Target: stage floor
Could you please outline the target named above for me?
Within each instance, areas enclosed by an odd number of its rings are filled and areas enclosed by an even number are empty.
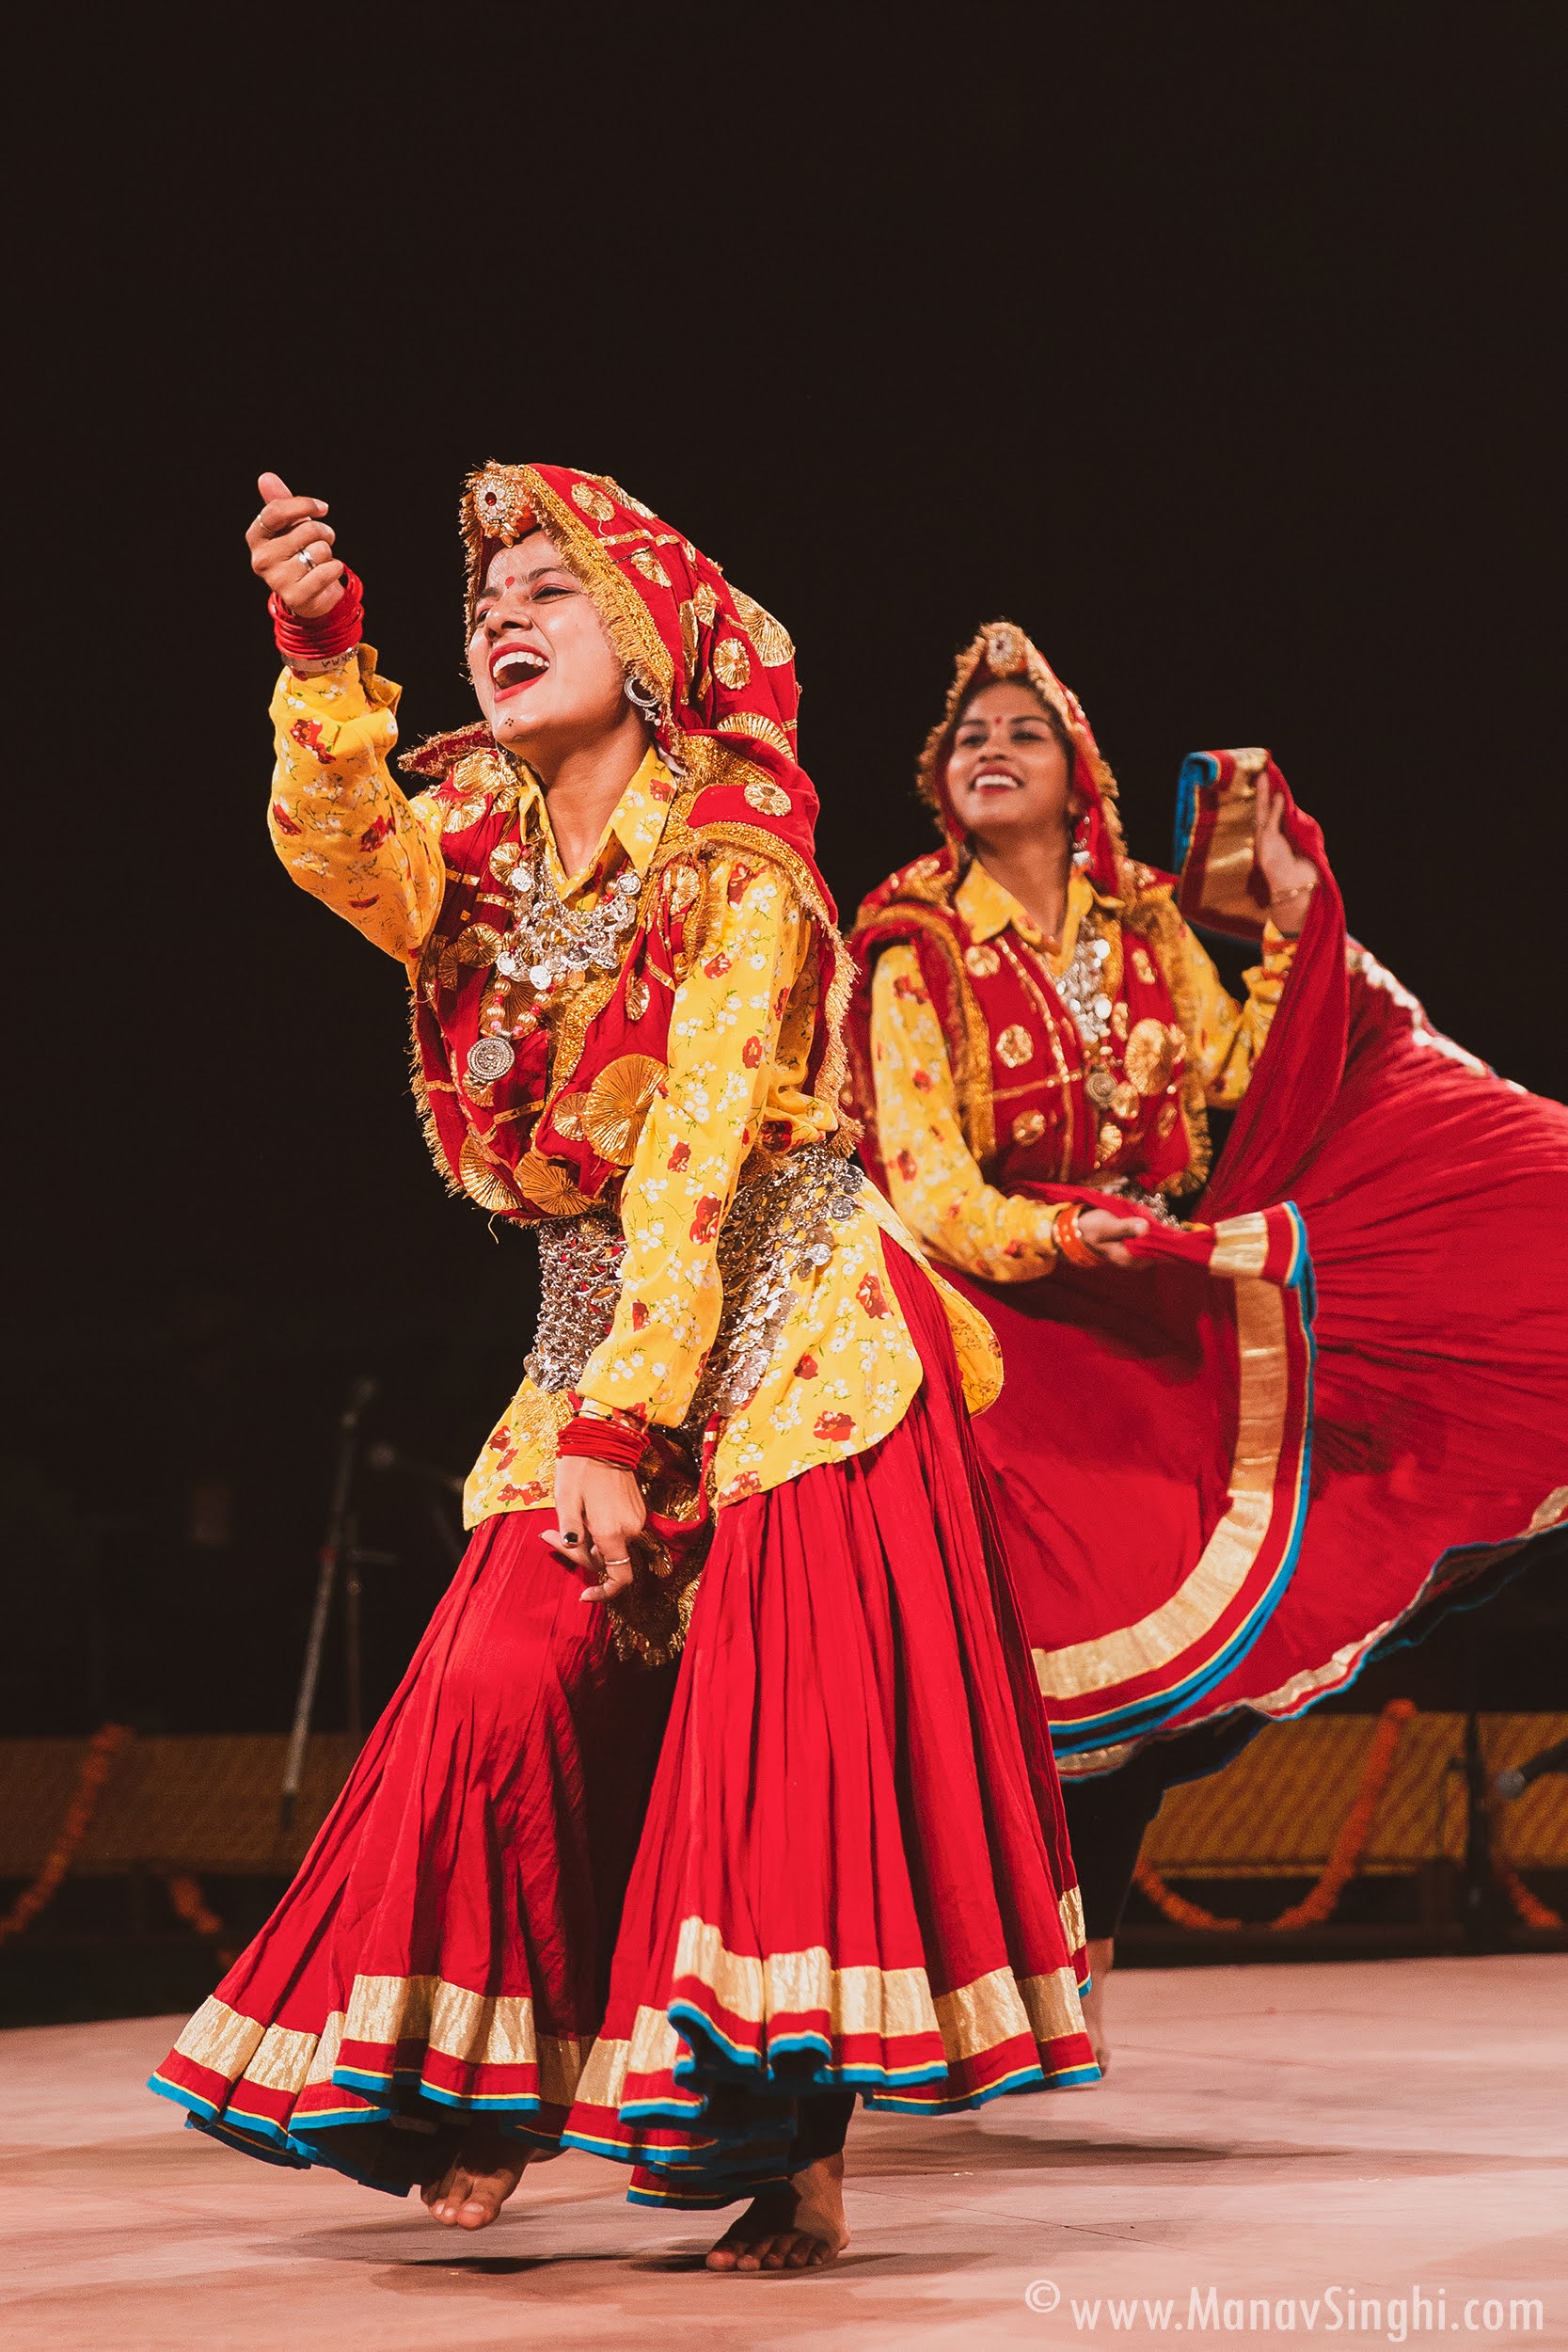
[[[1133,1972],[1116,1980],[1117,2068],[1098,2090],[998,2102],[976,2119],[858,2118],[850,2139],[852,2249],[827,2273],[731,2278],[700,2271],[705,2219],[628,2208],[610,2167],[574,2153],[542,2169],[492,2231],[456,2240],[422,2214],[335,2178],[263,2168],[182,2128],[177,2111],[138,2088],[181,2021],[150,2019],[0,2035],[4,2182],[0,2339],[8,2352],[447,2352],[551,2342],[627,2352],[719,2347],[1087,2346],[1172,2333],[1251,2344],[1264,2340],[1254,2302],[1269,2301],[1269,2332],[1418,2342],[1429,2332],[1568,2346],[1568,1958],[1527,1957]]]

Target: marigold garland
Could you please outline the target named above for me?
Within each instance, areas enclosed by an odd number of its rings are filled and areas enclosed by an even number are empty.
[[[1271,1932],[1291,1932],[1303,1927],[1323,1924],[1332,1915],[1346,1885],[1358,1872],[1377,1810],[1386,1788],[1404,1724],[1418,1712],[1413,1701],[1402,1698],[1389,1701],[1383,1709],[1366,1757],[1357,1792],[1341,1824],[1323,1873],[1306,1897],[1270,1921],[1261,1923],[1217,1915],[1176,1894],[1151,1867],[1140,1860],[1134,1875],[1139,1887],[1173,1923],[1195,1931],[1232,1932],[1261,1925]]]
[[[1500,1850],[1502,1832],[1498,1817],[1494,1812],[1490,1821],[1490,1860],[1494,1875],[1500,1889],[1510,1901],[1522,1924],[1529,1928],[1545,1931],[1561,1930],[1568,1924],[1563,1917],[1533,1893]]]
[[[165,1883],[172,1907],[182,1921],[199,1936],[213,1943],[217,1960],[226,1967],[232,1963],[235,1953],[219,1941],[225,1934],[224,1922],[208,1908],[198,1881],[189,1873],[166,1874]]]
[[[109,1723],[99,1729],[89,1741],[72,1799],[55,1840],[37,1877],[0,1922],[0,1945],[24,1931],[52,1899],[68,1874],[95,1815],[103,1789],[112,1773],[118,1755],[135,1737],[132,1726]]]

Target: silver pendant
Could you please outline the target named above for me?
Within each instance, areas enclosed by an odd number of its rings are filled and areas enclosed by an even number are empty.
[[[466,1061],[467,1075],[475,1084],[488,1086],[505,1076],[513,1067],[515,1058],[514,1047],[505,1037],[485,1035],[479,1038],[469,1048]]]

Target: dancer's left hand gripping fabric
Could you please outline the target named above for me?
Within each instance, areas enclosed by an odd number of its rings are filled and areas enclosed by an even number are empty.
[[[816,797],[796,756],[794,650],[783,625],[611,478],[562,467],[488,465],[465,485],[468,658],[481,719],[404,758],[423,787],[406,798],[389,773],[398,696],[362,636],[361,585],[336,553],[325,505],[264,474],[249,543],[285,660],[274,699],[273,842],[292,877],[405,966],[412,991],[417,1096],[442,1177],[493,1217],[537,1231],[544,1304],[523,1382],[467,1481],[468,1550],[400,1686],[281,1904],[153,2077],[202,2130],[280,2165],[327,2165],[471,2229],[491,2221],[529,2164],[574,2145],[629,2164],[634,2200],[685,2207],[751,2201],[707,2259],[715,2269],[816,2266],[845,2245],[842,2147],[853,2103],[924,2114],[968,2109],[997,2094],[1096,2078],[1081,2012],[1084,1929],[1050,1742],[967,1424],[1000,1381],[990,1327],[933,1272],[856,1164],[839,1114],[847,971],[812,847]]]

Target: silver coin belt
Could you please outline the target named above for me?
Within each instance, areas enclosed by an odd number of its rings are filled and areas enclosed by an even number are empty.
[[[795,1298],[793,1279],[828,1264],[833,1248],[832,1228],[855,1214],[863,1179],[860,1167],[825,1144],[805,1146],[738,1191],[720,1229],[716,1251],[723,1295],[720,1325],[682,1431],[695,1441],[712,1414],[731,1411],[753,1392],[768,1367]],[[617,1218],[594,1210],[575,1218],[544,1221],[538,1228],[543,1292],[537,1333],[524,1369],[532,1385],[550,1393],[574,1387],[614,1324],[626,1244]]]

